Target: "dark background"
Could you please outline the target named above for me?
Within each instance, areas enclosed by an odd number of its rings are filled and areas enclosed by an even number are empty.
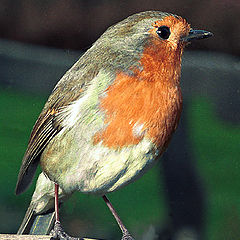
[[[182,82],[184,102],[184,109],[180,125],[167,152],[160,163],[139,180],[123,189],[108,195],[123,220],[137,239],[154,239],[152,235],[156,235],[155,239],[216,239],[238,239],[240,235],[239,227],[240,223],[240,175],[239,153],[240,131],[239,123],[240,115],[239,107],[240,45],[240,1],[186,1],[158,1],[82,0],[68,1],[60,0],[54,1],[38,0],[0,0],[0,137],[0,233],[15,233],[31,198],[34,186],[21,196],[15,196],[14,191],[17,175],[31,129],[53,87],[63,74],[96,39],[111,25],[136,12],[147,10],[159,10],[175,13],[186,18],[193,28],[208,30],[214,33],[214,37],[193,43],[186,48],[183,61]],[[74,235],[112,239],[120,239],[118,228],[102,200],[97,197],[76,193],[62,208],[63,223],[68,232]]]
[[[182,1],[170,0],[166,1],[148,0],[131,0],[127,1],[117,0],[54,0],[48,1],[44,0],[40,1],[32,0],[1,0],[0,5],[0,37],[20,41],[67,49],[72,49],[83,50],[87,48],[105,31],[107,27],[134,13],[146,10],[158,10],[175,13],[186,18],[193,26],[202,29],[206,28],[214,32],[215,38],[208,41],[203,41],[193,45],[195,49],[211,49],[211,51],[219,51],[239,55],[240,51],[240,43],[239,38],[240,26],[238,23],[240,20],[240,3],[236,0],[212,0],[194,1],[186,0]]]

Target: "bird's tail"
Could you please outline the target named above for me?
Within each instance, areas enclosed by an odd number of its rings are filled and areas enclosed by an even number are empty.
[[[35,235],[48,235],[53,227],[55,220],[55,214],[54,209],[50,209],[47,213],[39,214],[37,214],[35,213],[33,204],[30,204],[30,205],[27,210],[23,220],[17,232],[18,235],[26,234]]]

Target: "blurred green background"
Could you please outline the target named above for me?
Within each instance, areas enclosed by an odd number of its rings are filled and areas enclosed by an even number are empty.
[[[186,190],[191,197],[185,196],[186,200],[196,202],[195,207],[182,206],[187,215],[189,210],[199,221],[180,226],[190,234],[189,228],[196,230],[196,236],[179,238],[181,229],[175,221],[176,215],[170,201],[180,201],[169,196],[172,191],[184,195],[184,191],[177,188],[179,178],[172,178],[176,188],[169,190],[161,162],[136,182],[116,192],[109,194],[110,199],[125,223],[137,239],[148,239],[147,234],[156,232],[156,239],[199,239],[228,240],[240,238],[240,148],[239,105],[240,84],[239,33],[237,23],[239,19],[239,3],[235,1],[228,2],[206,1],[199,2],[177,1],[164,2],[154,1],[62,1],[29,1],[5,0],[0,3],[0,74],[0,184],[0,233],[15,233],[20,224],[31,198],[35,184],[25,193],[15,197],[14,190],[18,172],[31,130],[51,90],[60,77],[107,27],[133,13],[151,9],[174,12],[185,17],[194,26],[211,31],[215,34],[214,38],[194,43],[188,48],[189,52],[184,55],[182,84],[185,103],[184,114],[182,119],[189,143],[185,144],[183,156],[178,153],[177,146],[182,144],[181,137],[175,137],[162,161],[170,157],[180,161],[169,166],[186,176]],[[101,198],[77,193],[61,208],[63,223],[67,231],[73,235],[113,239],[120,239],[120,234],[116,223]],[[187,153],[191,152],[189,165],[194,167],[193,175],[201,198],[198,202],[188,189],[189,182],[181,161]],[[184,214],[179,214],[180,221],[184,222]],[[199,208],[201,213],[194,213]]]

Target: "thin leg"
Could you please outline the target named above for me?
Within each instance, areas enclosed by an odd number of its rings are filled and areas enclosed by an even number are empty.
[[[72,237],[65,233],[60,223],[59,216],[59,208],[58,197],[59,185],[55,183],[55,219],[56,217],[54,228],[51,232],[50,234],[51,234],[53,239],[62,240],[81,240],[78,238]]]
[[[117,222],[123,234],[122,240],[134,240],[132,236],[130,234],[125,226],[122,222],[116,211],[113,206],[109,200],[106,196],[107,195],[102,195],[103,199],[107,205]]]
[[[60,222],[59,217],[59,208],[58,199],[59,185],[55,183],[55,216],[56,220],[54,221],[59,222]]]

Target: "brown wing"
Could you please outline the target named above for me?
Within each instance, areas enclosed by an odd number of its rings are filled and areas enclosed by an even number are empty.
[[[51,113],[54,112],[49,109],[49,111],[44,116],[44,112],[40,115],[32,131],[28,145],[28,147],[23,158],[22,164],[19,173],[16,189],[16,194],[19,194],[25,190],[31,182],[36,170],[38,163],[38,158],[43,150],[47,144],[61,129],[60,124],[59,127],[55,127],[53,123],[54,121],[54,114]]]
[[[87,69],[85,68],[81,69],[81,61],[79,61],[65,74],[59,83],[58,83],[50,96],[34,126],[31,134],[27,149],[23,158],[21,167],[19,173],[15,191],[17,195],[24,192],[31,183],[35,173],[37,167],[39,162],[40,156],[42,152],[46,146],[55,136],[63,128],[61,124],[63,119],[61,118],[56,118],[56,115],[61,109],[80,97],[83,92],[84,86],[96,76],[98,72],[98,67],[93,68],[93,64]],[[79,73],[84,72],[83,75]]]

